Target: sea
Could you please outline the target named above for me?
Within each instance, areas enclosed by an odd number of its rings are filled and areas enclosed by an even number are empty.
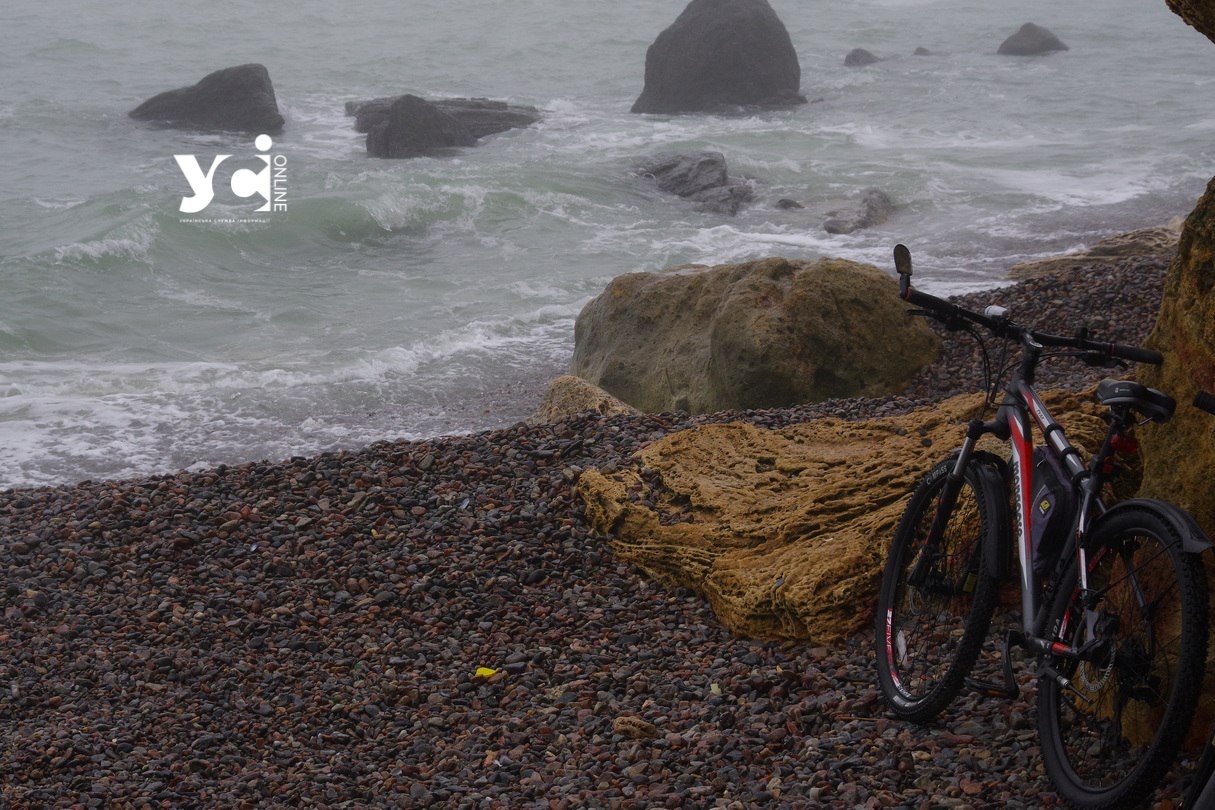
[[[806,104],[791,109],[672,116],[629,113],[642,88],[646,48],[685,8],[684,0],[294,0],[290,3],[44,0],[0,9],[0,489],[160,474],[498,428],[525,418],[547,380],[568,369],[578,311],[617,275],[690,263],[723,264],[769,256],[855,258],[892,272],[891,247],[904,241],[915,256],[918,285],[942,294],[1001,287],[1011,264],[1084,247],[1104,237],[1185,217],[1215,171],[1215,47],[1156,0],[977,2],[973,0],[770,0],[799,53]],[[481,97],[540,108],[542,120],[449,155],[408,160],[373,159],[344,111],[346,102],[404,93],[430,98]],[[192,84],[214,70],[251,61],[267,66],[286,125],[273,139],[161,129],[131,120],[126,113],[160,91]],[[634,166],[657,153],[702,150],[723,152],[732,176],[753,183],[757,201],[735,216],[703,212],[635,177]],[[846,236],[825,233],[827,213],[854,205],[868,187],[886,191],[898,207],[887,223]],[[1071,50],[1033,58],[996,56],[998,45],[1027,21],[1050,28]],[[267,214],[229,188],[234,167],[255,170],[274,161],[277,207]],[[193,191],[178,156],[205,171],[223,154],[233,156],[215,170],[214,199],[200,215],[180,210]],[[883,60],[864,69],[843,66],[851,49],[865,47]]]

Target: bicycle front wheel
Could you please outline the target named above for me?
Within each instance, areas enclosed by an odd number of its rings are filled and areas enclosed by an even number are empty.
[[[1167,772],[1189,727],[1199,697],[1205,661],[1208,628],[1206,583],[1197,556],[1183,552],[1181,539],[1166,520],[1144,507],[1125,507],[1095,526],[1088,541],[1088,589],[1081,589],[1075,562],[1060,582],[1047,626],[1054,637],[1078,653],[1049,656],[1038,690],[1038,723],[1045,768],[1061,797],[1081,808],[1121,807],[1144,802]]]
[[[941,462],[920,481],[906,508],[890,550],[879,595],[874,639],[878,684],[891,711],[900,718],[925,723],[940,713],[957,695],[976,660],[989,627],[996,599],[997,580],[988,575],[984,562],[984,548],[997,548],[1006,501],[1002,478],[990,464],[976,457],[968,464],[956,503],[945,519],[944,528],[936,542],[929,543],[929,535],[953,461]]]

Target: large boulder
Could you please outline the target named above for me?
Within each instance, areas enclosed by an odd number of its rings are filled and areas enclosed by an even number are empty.
[[[279,112],[273,87],[267,70],[262,64],[246,64],[216,71],[206,76],[194,85],[160,93],[129,112],[130,117],[171,127],[191,130],[276,133],[282,130],[285,121]]]
[[[698,152],[687,154],[661,154],[648,159],[638,167],[637,172],[642,176],[653,180],[659,189],[695,202],[701,210],[734,215],[745,205],[755,199],[754,191],[748,183],[731,180],[729,176],[724,155],[719,152]]]
[[[659,34],[646,53],[644,89],[632,107],[633,113],[684,113],[751,105],[776,106],[806,103],[799,92],[801,73],[799,61],[787,30],[766,0],[692,0],[672,25]]]
[[[410,158],[433,154],[458,147],[474,146],[477,140],[464,124],[432,103],[413,95],[404,95],[395,99],[389,108],[386,116],[368,130],[366,140],[367,153],[373,157],[390,158]]]
[[[1032,23],[1026,23],[1014,34],[1008,37],[999,47],[997,53],[1001,55],[1025,56],[1045,54],[1056,51],[1069,50],[1068,46],[1047,29]]]
[[[535,107],[482,98],[445,98],[429,100],[435,107],[460,121],[475,138],[479,139],[515,128],[524,128],[537,122],[542,116]],[[403,96],[391,96],[356,102],[347,102],[345,107],[347,115],[355,118],[354,130],[365,133],[389,119],[392,105]]]
[[[1165,0],[1168,7],[1188,24],[1215,42],[1215,6],[1205,0]]]
[[[1204,196],[1185,222],[1175,258],[1167,275],[1159,316],[1147,344],[1164,354],[1164,364],[1158,368],[1140,366],[1139,379],[1174,396],[1180,402],[1174,419],[1165,425],[1142,429],[1144,465],[1143,494],[1176,502],[1190,510],[1210,535],[1215,535],[1215,418],[1188,405],[1199,388],[1215,393],[1215,180],[1211,181]]]
[[[800,261],[772,258],[735,265],[685,267],[658,273],[632,273],[617,278],[581,311],[575,326],[575,348],[571,371],[633,406],[651,412],[682,410],[697,413],[730,409],[778,407],[839,397],[886,395],[901,390],[916,371],[936,358],[939,342],[920,319],[908,318],[893,278],[874,267],[837,259]]]
[[[906,500],[920,476],[958,444],[968,420],[983,414],[984,395],[974,393],[905,415],[858,422],[827,418],[772,431],[743,424],[706,425],[667,436],[637,453],[639,463],[610,471],[584,470],[577,485],[590,525],[610,536],[613,552],[669,588],[687,587],[709,600],[721,622],[742,637],[836,643],[871,625],[884,556]],[[1053,414],[1066,424],[1070,438],[1085,447],[1103,440],[1106,425],[1090,395],[1055,391],[1042,395]]]

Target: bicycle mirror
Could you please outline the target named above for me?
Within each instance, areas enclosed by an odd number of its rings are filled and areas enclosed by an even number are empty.
[[[909,249],[904,245],[900,243],[894,247],[894,259],[897,272],[901,275],[908,276],[912,276],[912,268],[911,255]]]

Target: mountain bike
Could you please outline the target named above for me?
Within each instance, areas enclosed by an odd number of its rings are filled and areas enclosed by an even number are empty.
[[[1181,806],[1186,809],[1209,810],[1215,807],[1215,730],[1213,730],[1202,755],[1190,786]],[[1193,401],[1193,405],[1215,416],[1215,394],[1200,390]]]
[[[976,312],[912,288],[911,252],[900,244],[893,250],[902,298],[951,331],[966,331],[980,341],[992,419],[970,421],[961,447],[927,473],[914,490],[895,533],[884,572],[875,619],[876,678],[889,708],[896,717],[922,723],[932,720],[966,687],[991,697],[1018,697],[1010,650],[1026,649],[1036,658],[1037,723],[1045,769],[1060,796],[1078,808],[1122,807],[1142,801],[1153,791],[1176,756],[1199,697],[1208,635],[1206,586],[1198,556],[1212,544],[1187,513],[1166,501],[1139,499],[1108,505],[1103,491],[1119,470],[1121,456],[1135,451],[1134,427],[1142,421],[1167,422],[1176,407],[1172,397],[1132,381],[1105,379],[1095,395],[1108,410],[1106,438],[1087,464],[1033,388],[1036,369],[1044,359],[1066,355],[1102,368],[1127,361],[1160,364],[1162,355],[1142,348],[1092,340],[1083,329],[1073,336],[1052,335],[1014,322],[1001,306]],[[985,683],[969,678],[989,629],[1000,584],[1011,576],[1013,550],[1019,562],[1020,624],[1003,639],[1002,682]],[[1002,357],[994,371],[980,329],[1002,341]],[[986,436],[1008,445],[1007,458],[977,447]],[[1035,448],[1032,426],[1036,425],[1043,442]]]

